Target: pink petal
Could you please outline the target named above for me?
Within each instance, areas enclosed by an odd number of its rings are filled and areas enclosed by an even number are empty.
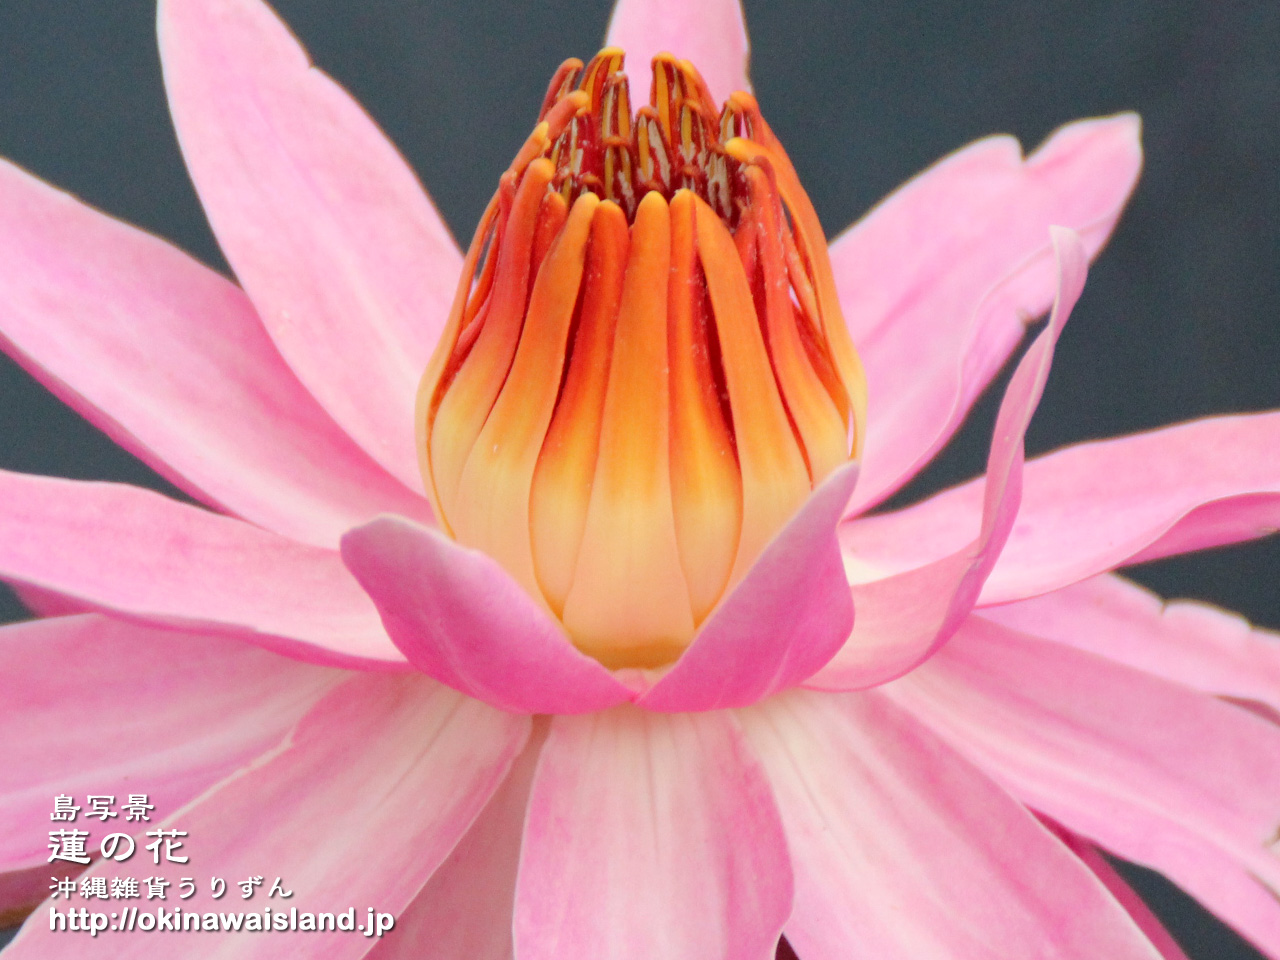
[[[982,610],[982,617],[1027,634],[1059,642],[1207,693],[1265,703],[1280,712],[1280,636],[1252,627],[1240,616],[1201,603],[1182,601],[1168,603],[1143,588],[1114,575],[1102,575],[1030,600]]]
[[[826,690],[857,689],[881,684],[911,669],[944,643],[969,613],[1008,536],[1020,503],[1025,431],[1044,389],[1057,337],[1082,291],[1087,269],[1085,250],[1078,236],[1062,227],[1051,229],[1058,264],[1059,290],[1049,323],[1020,362],[1006,392],[997,419],[985,478],[980,526],[974,539],[972,525],[966,539],[948,554],[907,571],[852,585],[856,621],[850,639],[831,661],[805,685]],[[860,524],[879,521],[854,521],[841,535],[855,534]],[[851,555],[850,561],[856,565],[861,559]]]
[[[515,920],[516,954],[523,960],[687,960],[691,958],[770,959],[793,901],[789,855],[768,783],[729,713],[655,714],[626,707],[588,716],[555,718],[537,769],[526,824],[518,881]]]
[[[974,619],[930,662],[889,688],[890,693],[993,775],[1024,802],[1128,860],[1160,870],[1266,949],[1280,952],[1280,857],[1275,847],[1280,819],[1280,729],[1247,711],[1108,661]]]
[[[988,138],[948,158],[899,190],[833,243],[831,254],[842,306],[865,367],[874,414],[868,423],[863,472],[850,512],[866,510],[896,490],[945,444],[978,396],[1021,339],[1026,321],[1049,308],[1055,285],[1052,263],[1044,256],[1046,231],[1052,223],[1077,229],[1091,258],[1103,246],[1134,184],[1141,165],[1138,117],[1128,114],[1064,126],[1024,162],[1012,138]]]
[[[0,160],[0,291],[6,307],[0,319],[0,345],[63,399],[116,440],[192,494],[285,535],[321,545],[334,545],[343,530],[380,512],[399,512],[422,519],[431,516],[424,499],[387,475],[335,425],[285,365],[244,295],[233,285],[160,240],[100,214]]]
[[[406,659],[417,669],[454,688],[503,709],[527,713],[578,713],[601,709],[633,699],[633,693],[600,664],[575,649],[559,624],[518,585],[497,562],[481,552],[460,546],[437,531],[394,517],[383,517],[348,533],[342,540],[342,556],[352,574],[376,604],[387,632]]]
[[[1158,957],[1144,937],[1096,879],[1019,804],[910,717],[876,693],[835,696],[793,691],[742,712],[743,724],[770,777],[781,810],[795,869],[795,908],[785,935],[805,960],[845,960],[850,957],[901,960],[930,957],[1087,960]]]
[[[406,910],[396,920],[395,933],[378,941],[366,960],[421,960],[425,957],[460,958],[467,960],[513,960],[512,918],[524,820],[536,764],[546,732],[546,723],[535,723],[534,734],[505,781],[473,825]]]
[[[746,705],[803,681],[825,664],[846,641],[853,625],[853,610],[835,529],[857,477],[857,464],[849,464],[832,473],[770,544],[735,589],[710,616],[680,660],[636,703],[648,709],[663,711],[704,710]]]
[[[1055,834],[1097,876],[1112,895],[1125,909],[1159,952],[1163,960],[1189,960],[1184,952],[1150,909],[1093,845],[1065,831],[1055,830]]]
[[[159,625],[236,636],[307,661],[372,669],[403,665],[404,660],[384,632],[373,605],[347,571],[336,551],[299,544],[242,522],[173,501],[157,494],[125,485],[65,480],[0,471],[0,577],[69,596],[74,601]]]
[[[382,518],[346,535],[342,554],[352,572],[378,606],[388,633],[413,665],[430,676],[503,709],[536,713],[580,713],[632,700],[636,694],[618,678],[572,646],[559,624],[488,556],[461,546],[439,533],[397,518]],[[856,477],[856,464],[834,472],[770,546],[736,590],[712,616],[683,658],[638,701],[648,709],[663,711],[703,710],[749,703],[808,677],[848,638],[851,617],[847,585],[833,530]],[[646,681],[623,673],[640,686]]]
[[[1280,531],[1280,492],[1234,495],[1198,506],[1183,516],[1158,539],[1129,559],[1128,563],[1137,564],[1183,553],[1265,537]]]
[[[5,744],[0,769],[0,821],[7,826],[0,838],[0,869],[8,870],[45,864],[49,855],[47,831],[62,824],[49,824],[54,795],[71,794],[83,807],[85,794],[111,794],[123,804],[126,794],[145,789],[158,810],[171,812],[216,782],[275,746],[306,711],[344,676],[340,672],[302,664],[232,640],[163,631],[91,614],[0,626],[0,743]],[[99,836],[119,828],[115,822],[86,821],[74,824]],[[62,870],[63,862],[44,869],[42,895],[48,892],[48,872]]]
[[[980,604],[997,604],[1042,594],[1129,563],[1265,535],[1280,525],[1280,412],[1206,419],[1113,440],[1080,444],[1034,460],[1026,466],[1023,500],[1014,529],[982,593]],[[844,544],[874,566],[891,570],[911,566],[965,542],[979,509],[982,485],[975,480],[908,509],[867,519],[852,526]]]
[[[751,91],[748,70],[749,41],[740,0],[699,0],[695,2],[680,0],[617,0],[605,40],[606,45],[621,47],[627,54],[630,74],[637,92],[642,96],[647,89],[649,64],[654,56],[663,52],[691,61],[702,75],[717,103],[736,91]]]
[[[408,166],[360,107],[326,75],[314,68],[288,29],[258,0],[162,0],[159,12],[161,52],[170,104],[187,164],[224,252],[285,359],[324,407],[376,460],[415,490],[420,482],[411,422],[417,383],[448,315],[461,263],[455,244]]]
[[[167,816],[162,827],[188,831],[182,852],[190,857],[190,867],[154,866],[151,853],[141,851],[126,863],[105,863],[92,871],[113,876],[195,875],[198,892],[181,904],[184,913],[247,910],[356,912],[356,923],[365,923],[367,907],[399,915],[453,847],[502,781],[528,736],[529,720],[498,712],[420,677],[387,678],[364,675],[349,681],[323,699],[269,759],[218,785],[190,805]],[[185,934],[180,952],[185,960],[233,955],[240,960],[302,956],[324,960],[356,960],[371,948],[371,939],[357,934],[272,931],[270,936],[256,937],[244,932]],[[8,948],[14,960],[84,957],[82,938],[49,931],[47,919],[39,910]],[[172,959],[175,948],[169,937],[134,933],[127,939],[130,957]],[[251,902],[241,900],[235,880],[263,875],[265,882]],[[224,877],[230,887],[224,900],[211,897],[210,876]],[[266,894],[277,875],[294,897],[269,899]]]

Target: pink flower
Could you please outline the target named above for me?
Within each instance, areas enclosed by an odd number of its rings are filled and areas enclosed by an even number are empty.
[[[1220,611],[1162,603],[1110,572],[1129,563],[1260,536],[1280,524],[1280,413],[1211,419],[1023,461],[1022,437],[1042,390],[1056,340],[1139,172],[1138,121],[1128,115],[1068,125],[1026,159],[1006,137],[976,142],[907,184],[831,245],[830,266],[782,155],[753,117],[737,127],[735,200],[750,198],[758,241],[731,240],[762,263],[738,310],[725,308],[726,227],[692,216],[715,322],[740,321],[749,302],[771,330],[782,314],[815,337],[803,353],[841,419],[845,449],[821,471],[784,376],[735,392],[729,360],[720,360],[743,504],[732,537],[748,540],[746,398],[783,397],[805,470],[798,511],[761,525],[749,557],[728,556],[703,593],[680,531],[673,563],[644,566],[650,584],[681,567],[690,629],[648,633],[676,648],[655,654],[625,629],[673,609],[620,591],[581,630],[543,569],[521,580],[525,501],[492,497],[499,537],[435,488],[436,512],[423,495],[413,429],[435,485],[443,455],[430,444],[452,370],[462,370],[469,309],[485,297],[411,173],[366,116],[306,56],[259,0],[161,0],[161,45],[170,100],[191,174],[243,291],[162,242],[104,217],[9,165],[0,165],[0,332],[9,351],[77,409],[216,513],[125,486],[0,473],[0,574],[49,617],[0,629],[6,753],[0,766],[0,911],[21,912],[49,893],[48,827],[52,796],[147,792],[167,827],[185,830],[199,892],[180,906],[196,915],[262,907],[214,899],[205,877],[281,876],[299,911],[381,910],[399,918],[389,936],[184,934],[182,956],[471,957],[768,958],[783,931],[801,957],[1180,957],[1178,949],[1097,851],[1159,868],[1270,954],[1279,957],[1280,657],[1273,641]],[[743,89],[746,40],[736,5],[621,2],[610,35],[640,65],[664,47],[697,63],[716,98]],[[1023,337],[1025,318],[1052,314],[1019,363],[1002,403],[985,477],[910,507],[866,516],[940,449]],[[37,912],[10,949],[15,957],[84,957],[87,947]],[[654,559],[650,513],[628,539],[605,540],[588,575]],[[171,938],[104,933],[94,955],[174,956]],[[863,430],[855,360],[841,359],[839,312],[865,367],[870,398]],[[146,878],[160,869],[141,857],[91,866],[87,876]],[[506,284],[498,262],[493,289],[532,317],[527,281]],[[510,482],[508,467],[480,474],[470,493]],[[505,198],[556,134],[545,130]],[[652,269],[638,295],[675,274]]]

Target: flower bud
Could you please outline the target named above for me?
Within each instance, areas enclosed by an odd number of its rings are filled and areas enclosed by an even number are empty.
[[[717,111],[696,69],[665,54],[654,59],[650,102],[633,115],[622,52],[607,48],[586,65],[571,59],[554,76],[537,126],[502,179],[472,242],[448,327],[422,381],[416,418],[425,484],[444,529],[460,543],[488,552],[562,623],[574,644],[609,667],[655,667],[677,658],[701,624],[825,476],[856,453],[863,433],[866,387],[841,317],[820,225],[785,153],[748,94],[736,93]]]

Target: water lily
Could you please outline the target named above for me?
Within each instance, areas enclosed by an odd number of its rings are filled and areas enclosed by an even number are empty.
[[[160,37],[166,84],[185,158],[238,285],[8,165],[0,165],[0,342],[54,391],[210,510],[126,486],[0,473],[0,571],[44,618],[2,628],[0,910],[20,915],[49,892],[47,827],[52,796],[147,791],[168,826],[187,831],[194,874],[283,877],[299,910],[373,907],[399,917],[390,936],[183,934],[181,956],[768,958],[783,932],[801,957],[1180,957],[1177,948],[1098,851],[1160,869],[1270,954],[1279,957],[1280,661],[1274,640],[1209,607],[1163,603],[1111,572],[1127,564],[1259,536],[1280,524],[1280,413],[1208,419],[1023,461],[1022,438],[1045,383],[1055,343],[1140,171],[1137,119],[1129,115],[1069,124],[1026,158],[1008,137],[982,140],[921,173],[827,248],[804,190],[748,90],[745,30],[733,2],[668,9],[622,0],[599,57],[565,65],[463,257],[405,164],[348,95],[310,64],[288,30],[259,0],[160,0]],[[1003,395],[985,476],[910,507],[873,513],[944,445],[1036,318],[1049,312]],[[89,948],[36,913],[9,949],[15,957],[83,957]],[[171,937],[104,933],[94,955],[174,956]],[[88,875],[148,877],[157,869],[144,859],[94,864]],[[226,912],[203,883],[183,911]],[[639,111],[640,72],[652,62],[653,94]]]

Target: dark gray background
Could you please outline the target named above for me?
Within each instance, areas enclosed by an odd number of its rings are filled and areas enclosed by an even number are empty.
[[[882,3],[748,1],[754,80],[765,113],[787,146],[830,234],[835,233],[904,179],[954,148],[987,133],[1010,131],[1032,147],[1057,125],[1077,117],[1137,108],[1145,117],[1146,174],[1114,241],[1097,265],[1060,346],[1052,380],[1027,442],[1032,455],[1072,441],[1139,430],[1195,416],[1280,407],[1280,122],[1280,3],[1211,0],[892,0]],[[567,56],[589,57],[600,44],[609,9],[607,0],[513,4],[496,0],[282,0],[276,5],[322,65],[355,93],[404,151],[464,243],[509,157],[531,127],[548,75]],[[167,118],[154,44],[151,0],[5,0],[0,5],[0,152],[107,211],[163,235],[207,262],[225,270],[182,166]],[[130,482],[171,489],[59,404],[10,363],[0,361],[0,468]],[[1198,597],[1238,609],[1260,624],[1280,628],[1280,540],[1149,565],[1134,576],[1167,595]],[[1234,960],[1258,955],[1159,878],[1134,870],[1131,875],[1194,960]],[[917,496],[980,471],[995,409],[988,396],[957,443],[906,495]],[[0,621],[21,618],[21,607],[3,593]]]

